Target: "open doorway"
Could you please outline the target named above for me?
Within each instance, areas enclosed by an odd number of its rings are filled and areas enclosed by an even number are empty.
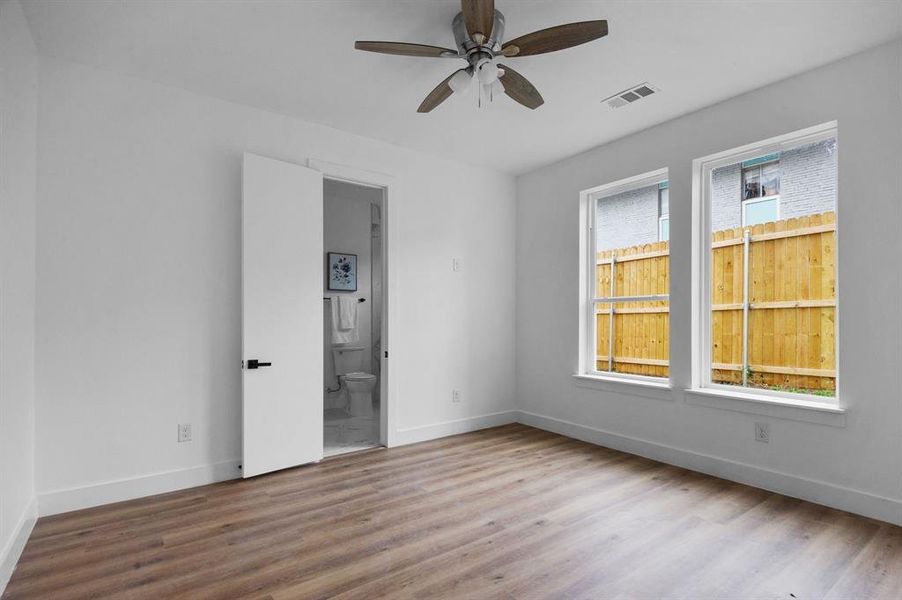
[[[384,189],[325,177],[323,187],[323,255],[325,260],[323,293],[323,454],[328,456],[361,450],[383,445],[383,356],[385,251],[383,229]]]

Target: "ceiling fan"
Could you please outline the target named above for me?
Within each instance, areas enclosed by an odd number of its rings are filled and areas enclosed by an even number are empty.
[[[490,99],[502,93],[530,109],[536,109],[544,103],[542,96],[530,82],[516,71],[497,62],[498,57],[510,58],[547,53],[579,45],[605,36],[608,32],[607,20],[595,20],[559,25],[524,35],[507,42],[503,41],[505,22],[504,14],[494,8],[494,0],[462,0],[462,10],[453,19],[452,30],[458,50],[428,45],[401,42],[355,41],[355,49],[373,52],[406,56],[444,58],[462,58],[468,62],[468,66],[455,71],[428,94],[418,108],[419,113],[428,113],[452,95],[466,90],[475,78],[480,83],[481,89]]]

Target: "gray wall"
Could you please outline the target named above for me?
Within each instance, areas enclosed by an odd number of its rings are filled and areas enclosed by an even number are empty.
[[[140,484],[118,487],[104,482],[149,481],[161,491],[191,475],[193,482],[235,476],[241,451],[241,309],[240,305],[241,157],[243,150],[304,165],[308,157],[394,177],[399,191],[386,211],[390,242],[398,258],[391,264],[387,307],[398,317],[391,322],[391,385],[390,444],[419,441],[471,423],[495,422],[514,409],[514,250],[515,183],[512,176],[435,157],[308,122],[65,61],[42,58],[40,68],[38,140],[37,273],[37,448],[39,504],[45,515],[105,501],[115,492],[135,493]],[[176,423],[193,423],[193,442],[175,443]],[[462,402],[451,403],[451,389],[462,390]],[[460,272],[451,271],[452,257],[465,265]]]
[[[598,199],[596,215],[597,249],[599,251],[626,247],[658,241],[658,184],[641,188]]]
[[[34,363],[35,326],[36,154],[38,62],[35,46],[19,2],[0,2],[0,162],[0,596],[35,518],[34,454],[35,432],[35,394]],[[68,451],[58,446],[57,452]]]
[[[785,219],[835,210],[836,205],[837,165],[835,148],[832,139],[817,143],[805,145],[781,153],[779,161],[780,175],[780,201],[781,219]],[[741,167],[739,163],[717,169],[713,172],[712,221],[714,230],[741,227]]]
[[[667,122],[517,178],[517,399],[524,421],[564,430],[609,445],[808,499],[902,523],[902,459],[902,369],[897,368],[902,349],[902,318],[897,307],[902,291],[902,273],[897,264],[902,252],[902,203],[898,200],[902,182],[902,91],[898,78],[902,64],[902,43],[894,42]],[[842,427],[798,420],[811,412],[720,401],[710,408],[685,391],[692,383],[692,159],[834,120],[838,122],[840,144],[839,163],[838,337],[839,401],[848,411]],[[623,383],[600,384],[594,390],[572,376],[578,370],[580,303],[580,191],[663,167],[669,168],[671,245],[670,284],[670,352],[672,389],[660,391]],[[770,444],[754,442],[754,422],[764,420],[770,423]]]

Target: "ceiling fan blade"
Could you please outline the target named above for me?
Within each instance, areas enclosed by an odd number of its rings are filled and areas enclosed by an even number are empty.
[[[504,73],[499,80],[504,88],[505,94],[517,102],[533,110],[544,104],[544,100],[541,95],[533,85],[525,78],[520,74],[507,66],[498,64],[499,68],[503,69]]]
[[[494,0],[462,0],[462,11],[467,31],[473,41],[480,45],[491,37],[495,15]]]
[[[549,28],[524,35],[503,44],[501,52],[506,57],[535,55],[565,49],[598,39],[608,34],[608,25],[606,19],[566,24]]]
[[[457,51],[451,49],[428,45],[399,42],[371,41],[355,41],[355,49],[372,52],[396,55],[420,57],[429,57],[456,58],[459,56]]]
[[[454,93],[448,82],[459,72],[468,70],[466,68],[462,68],[451,74],[430,92],[419,106],[417,112],[420,113],[427,113],[435,108]]]

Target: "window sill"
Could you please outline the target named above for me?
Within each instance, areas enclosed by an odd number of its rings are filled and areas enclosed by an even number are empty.
[[[846,410],[835,404],[775,397],[719,389],[698,388],[684,390],[685,401],[689,404],[785,419],[839,427],[846,427]]]
[[[673,400],[673,389],[668,381],[659,382],[606,376],[578,373],[572,375],[576,386],[582,388],[619,393],[638,396],[659,400]]]

